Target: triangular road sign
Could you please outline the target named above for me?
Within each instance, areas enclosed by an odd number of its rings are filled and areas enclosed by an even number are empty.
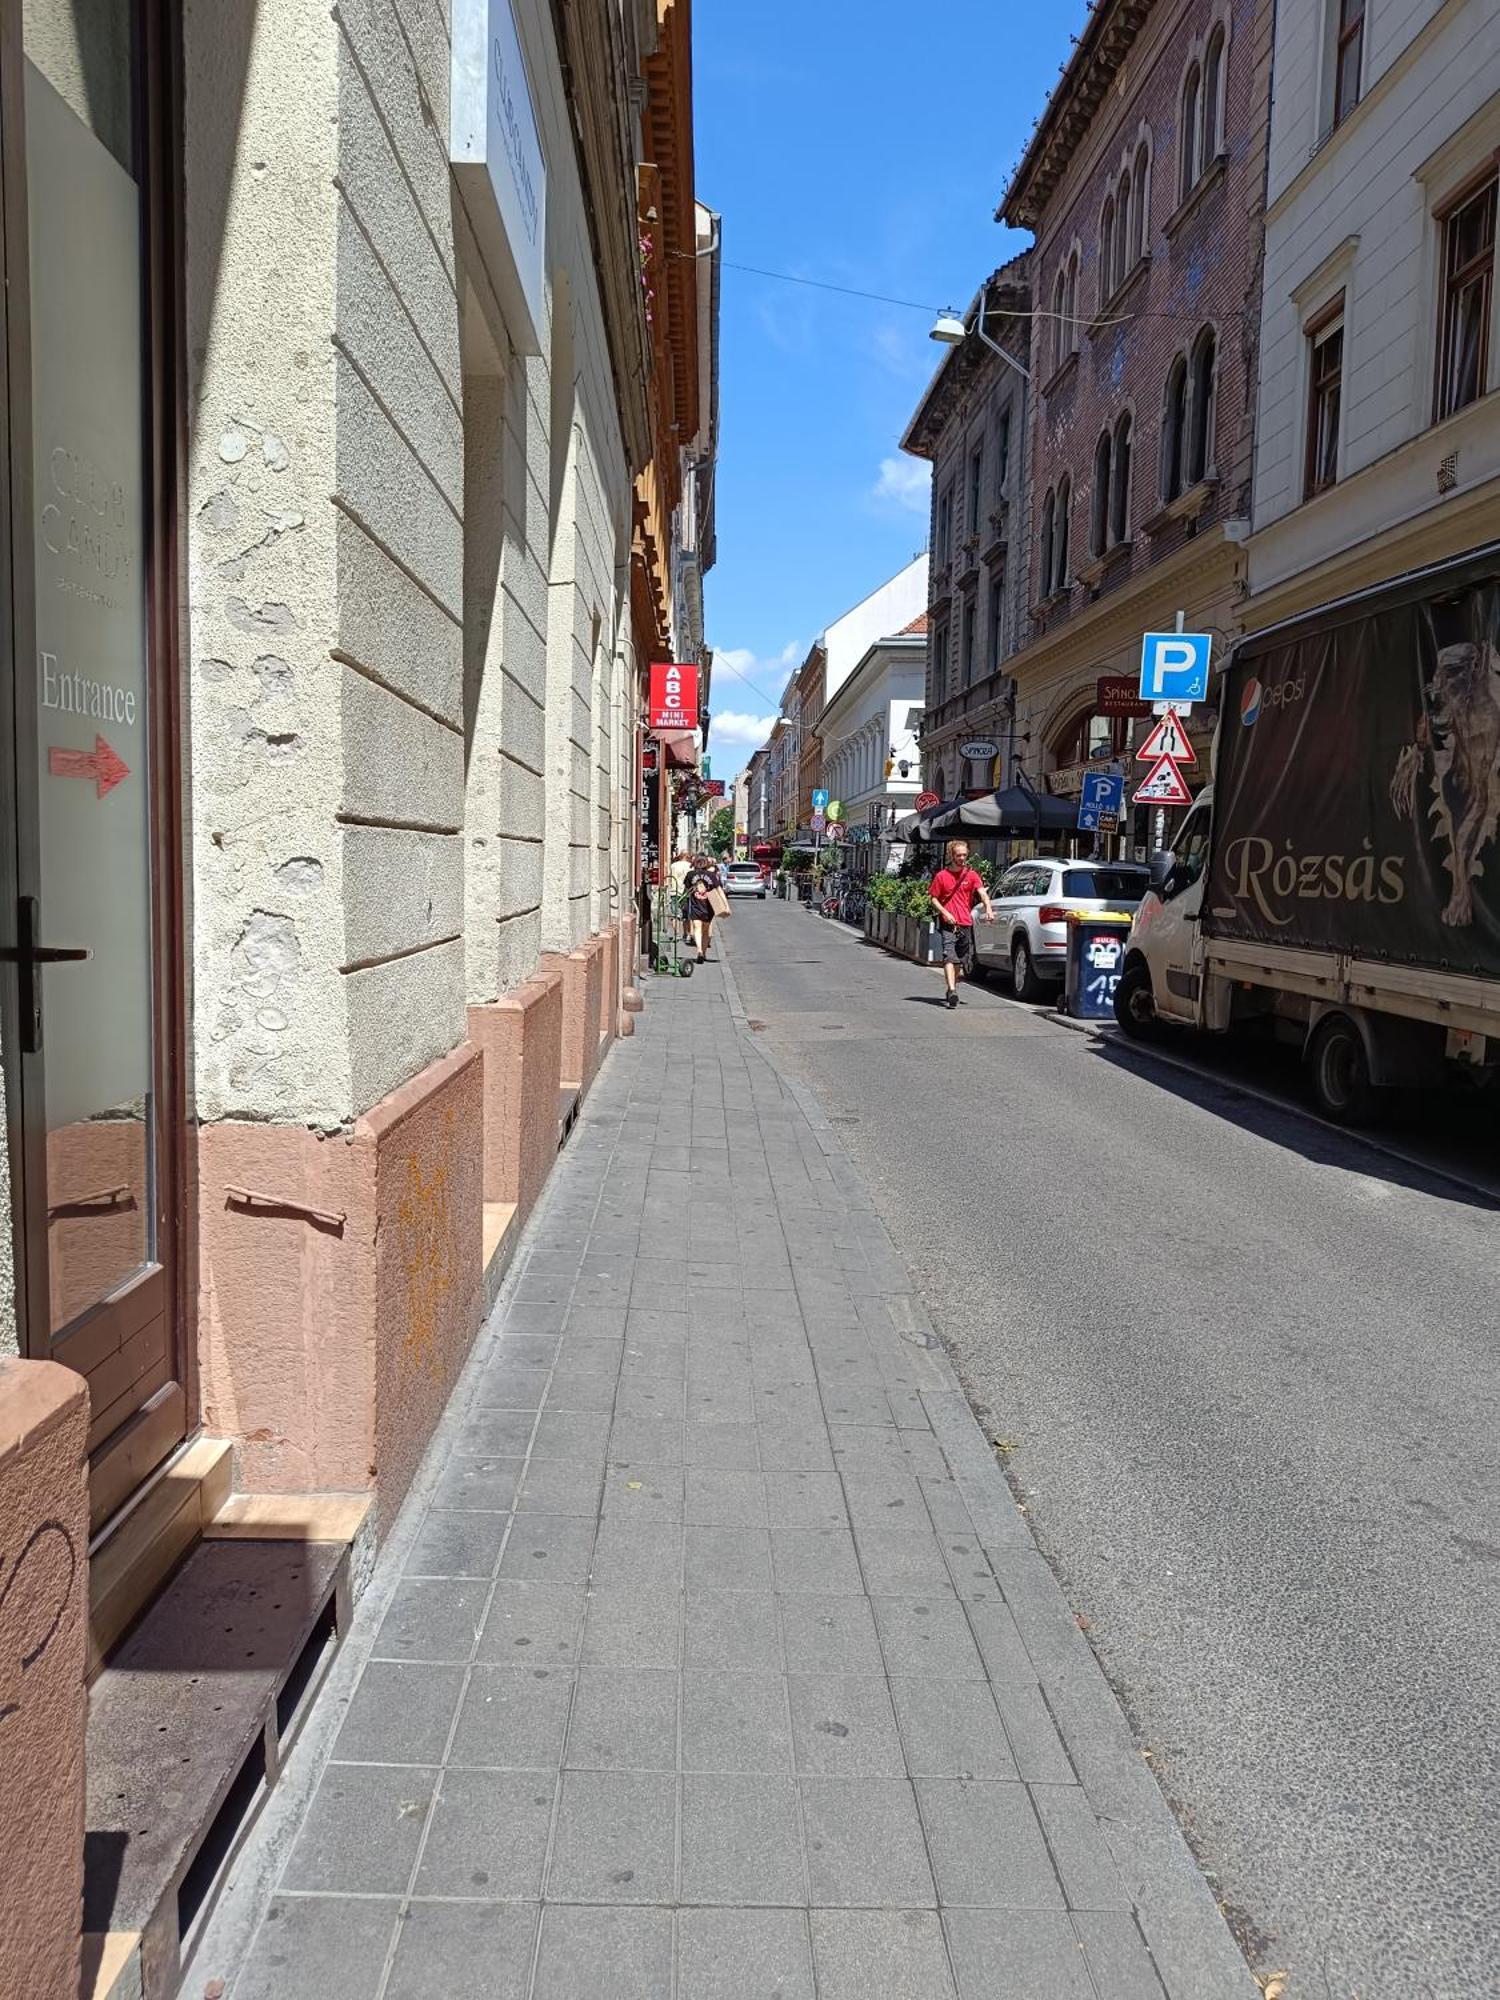
[[[1184,724],[1175,709],[1169,708],[1134,754],[1136,761],[1153,763],[1164,757],[1179,765],[1197,763],[1196,755],[1189,741]]]
[[[1189,804],[1192,796],[1179,770],[1170,756],[1162,755],[1133,796],[1133,805],[1179,806]]]

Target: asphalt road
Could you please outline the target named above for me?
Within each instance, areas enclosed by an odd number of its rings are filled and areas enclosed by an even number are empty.
[[[1464,1177],[1487,1172],[1481,1117],[1419,1112],[1399,1142],[1457,1177],[1446,1178],[1241,1089],[1239,1077],[1173,1066],[1098,1042],[980,985],[953,1016],[939,1006],[940,974],[895,959],[793,904],[739,903],[724,930],[744,1009],[782,1064],[814,1089],[880,1202],[1052,1560],[1257,1971],[1289,1970],[1288,2000],[1458,2000],[1500,1993],[1500,1205]],[[1255,1071],[1256,1090],[1284,1085]]]

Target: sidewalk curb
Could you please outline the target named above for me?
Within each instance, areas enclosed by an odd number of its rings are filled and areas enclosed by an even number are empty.
[[[953,1369],[946,1347],[920,1300],[920,1289],[881,1220],[891,1256],[906,1268],[916,1324],[901,1335],[918,1351],[932,1380],[917,1391],[1041,1686],[1042,1703],[1099,1821],[1112,1857],[1128,1890],[1169,2000],[1258,2000],[1260,1990],[1169,1805],[1137,1744],[1113,1689],[1016,1501]],[[719,962],[731,1019],[803,1114],[825,1154],[858,1176],[835,1128],[810,1088],[790,1075],[750,1025],[723,943]],[[1068,1021],[1075,1032],[1090,1032],[1090,1023]]]

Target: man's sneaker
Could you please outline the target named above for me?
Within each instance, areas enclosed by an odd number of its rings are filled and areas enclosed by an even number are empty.
[[[945,1004],[951,1010],[956,1009],[959,1003],[959,998],[956,990],[949,990],[945,997]]]

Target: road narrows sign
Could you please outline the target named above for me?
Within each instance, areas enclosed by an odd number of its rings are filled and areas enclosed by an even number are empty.
[[[1167,712],[1149,733],[1144,741],[1134,754],[1136,761],[1153,764],[1163,757],[1169,758],[1177,765],[1196,763],[1197,759],[1181,718],[1174,709],[1169,708]]]

